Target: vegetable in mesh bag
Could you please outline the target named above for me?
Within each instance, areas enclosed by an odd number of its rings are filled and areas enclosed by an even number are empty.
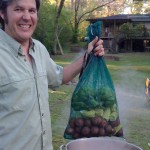
[[[80,75],[79,81],[72,95],[71,101],[71,105],[70,114],[67,126],[64,133],[64,138],[69,139],[76,139],[86,137],[90,137],[113,136],[117,136],[121,137],[123,136],[123,132],[119,117],[119,112],[118,107],[114,85],[104,59],[103,57],[96,57],[92,52],[89,56],[88,62],[82,73],[81,77]]]
[[[89,60],[89,62],[83,72],[82,76],[81,76],[77,85],[73,93],[71,101],[71,107],[69,120],[66,128],[64,133],[64,137],[67,139],[76,139],[86,137],[95,137],[110,136],[114,136],[123,137],[123,132],[119,117],[119,113],[117,101],[114,86],[111,77],[107,68],[103,57],[99,58],[95,57],[92,53]]]

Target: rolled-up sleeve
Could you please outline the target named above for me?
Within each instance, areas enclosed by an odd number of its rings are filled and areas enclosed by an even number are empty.
[[[49,88],[55,88],[61,85],[62,84],[63,74],[63,67],[60,66],[54,63],[52,59],[51,58],[48,64],[46,64],[50,67],[47,68],[47,72],[48,74],[47,75]]]
[[[52,89],[57,87],[61,85],[62,84],[63,76],[63,67],[56,64],[51,58],[48,52],[46,55],[46,64],[47,76],[49,88],[53,88]]]

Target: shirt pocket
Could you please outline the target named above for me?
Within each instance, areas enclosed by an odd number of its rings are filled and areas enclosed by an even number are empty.
[[[10,111],[19,110],[24,110],[24,108],[26,101],[25,101],[30,92],[30,84],[31,80],[24,76],[20,75],[21,76],[11,76],[13,77],[8,76],[6,77],[0,78],[0,110]]]
[[[43,97],[48,97],[48,83],[47,74],[44,70],[43,72],[38,72],[36,75],[37,85],[38,93]]]
[[[47,85],[48,87],[48,83],[47,74],[44,70],[43,72],[39,72],[36,74],[36,78],[39,84],[46,87]]]

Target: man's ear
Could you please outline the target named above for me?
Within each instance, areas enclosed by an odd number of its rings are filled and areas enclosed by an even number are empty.
[[[0,10],[0,19],[1,17],[4,21],[4,16],[2,12]]]

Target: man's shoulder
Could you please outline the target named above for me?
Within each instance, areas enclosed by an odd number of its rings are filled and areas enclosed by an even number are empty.
[[[41,53],[45,53],[46,55],[48,51],[44,44],[42,44],[42,42],[36,39],[32,39],[32,40],[34,47],[35,51]]]
[[[45,47],[40,41],[36,39],[32,39],[33,42],[35,46]]]
[[[36,39],[32,39],[33,42],[36,49],[41,49],[39,50],[43,49],[47,50],[46,46],[40,41]]]

